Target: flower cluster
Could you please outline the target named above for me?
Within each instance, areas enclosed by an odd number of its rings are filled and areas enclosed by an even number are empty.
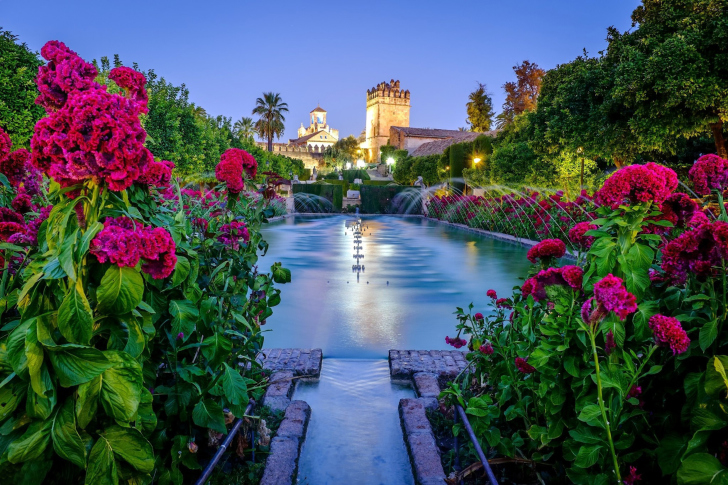
[[[26,230],[24,217],[8,208],[0,207],[0,241],[7,241],[11,240],[14,235],[19,234],[25,234]]]
[[[636,296],[627,291],[623,284],[623,280],[610,274],[609,274],[594,284],[594,300],[607,311],[613,311],[621,320],[625,320],[627,316],[637,310]]]
[[[682,283],[686,281],[689,272],[695,274],[699,280],[704,280],[713,274],[713,268],[721,265],[722,261],[728,257],[728,223],[720,221],[703,224],[697,228],[685,232],[667,244],[662,250],[662,269],[677,283]]]
[[[531,247],[527,253],[527,257],[530,262],[535,263],[539,260],[544,260],[548,261],[553,258],[560,258],[564,256],[566,249],[564,242],[559,239],[546,239]]]
[[[138,182],[159,187],[167,187],[171,181],[172,171],[176,165],[172,162],[163,160],[160,162],[152,161],[148,163],[138,180]]]
[[[728,160],[723,159],[713,154],[708,154],[700,157],[689,171],[689,177],[693,183],[695,192],[699,195],[709,195],[712,190],[717,190],[721,193],[728,188]]]
[[[109,262],[121,267],[134,267],[143,259],[142,270],[156,279],[161,279],[170,275],[176,266],[175,244],[169,233],[165,229],[147,227],[127,217],[107,218],[102,229],[91,242],[90,251],[101,263]]]
[[[489,289],[486,293],[487,296],[492,299],[497,299],[497,294],[495,290],[491,289]]]
[[[479,351],[484,354],[487,355],[491,355],[495,352],[490,342],[488,342],[480,346]]]
[[[148,95],[145,88],[146,82],[146,77],[141,73],[127,67],[121,66],[111,70],[108,77],[126,91],[127,97],[138,103],[141,112],[148,113]]]
[[[515,365],[518,370],[519,371],[525,374],[531,374],[537,370],[531,365],[527,363],[528,357],[524,358],[519,357],[515,359]]]
[[[558,268],[549,268],[545,270],[541,270],[537,275],[525,281],[522,287],[522,294],[525,299],[531,294],[536,302],[547,298],[546,287],[551,286],[561,286],[575,290],[581,290],[583,281],[583,270],[578,266],[571,265]]]
[[[582,249],[585,250],[589,249],[593,243],[595,237],[585,235],[585,233],[591,230],[596,230],[597,226],[587,221],[583,221],[574,225],[569,231],[568,235],[569,239],[573,244]]]
[[[627,203],[633,204],[646,203],[653,203],[660,205],[678,187],[678,179],[676,173],[672,170],[656,163],[650,162],[644,165],[632,165],[621,168],[612,174],[604,183],[602,187],[595,195],[596,202],[602,205],[609,206],[615,209],[620,205]]]
[[[656,343],[661,346],[668,346],[673,352],[673,354],[681,354],[689,349],[690,340],[680,322],[675,318],[658,314],[651,317],[649,321],[649,326],[653,333]]]
[[[35,102],[45,108],[48,113],[61,109],[65,104],[68,98],[72,93],[101,88],[94,80],[98,74],[96,68],[91,64],[87,63],[73,51],[60,41],[49,41],[41,49],[41,54],[48,62],[45,66],[40,66],[36,82],[40,93]]]
[[[250,238],[247,228],[243,222],[235,221],[224,225],[220,229],[220,234],[217,238],[217,240],[237,251],[240,247],[240,240],[247,244]]]
[[[219,163],[216,167],[215,174],[217,180],[226,183],[228,191],[233,194],[238,194],[244,189],[243,172],[245,172],[248,178],[252,179],[256,176],[257,168],[257,163],[253,156],[244,150],[235,148],[230,148],[223,153]]]
[[[467,345],[467,341],[458,337],[452,338],[452,339],[446,335],[445,342],[448,344],[452,346],[457,349],[458,349],[466,345]]]

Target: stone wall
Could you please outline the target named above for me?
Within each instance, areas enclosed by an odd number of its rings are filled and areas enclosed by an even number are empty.
[[[410,102],[410,94],[408,90],[401,90],[399,81],[392,80],[391,83],[384,82],[367,91],[366,134],[366,140],[362,147],[368,150],[370,161],[374,162],[379,161],[380,153],[380,147],[389,143],[390,126],[409,126]]]
[[[302,160],[305,168],[311,169],[316,168],[318,171],[325,167],[324,157],[323,153],[325,149],[324,147],[298,146],[292,146],[281,143],[273,143],[273,153],[277,153],[288,157]],[[262,149],[267,150],[267,143],[263,142],[257,142],[257,145]]]

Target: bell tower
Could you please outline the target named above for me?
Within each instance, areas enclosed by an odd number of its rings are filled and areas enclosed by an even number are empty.
[[[366,141],[360,146],[368,155],[369,162],[379,162],[380,146],[388,144],[390,126],[409,127],[410,99],[410,91],[400,89],[400,81],[392,79],[389,83],[383,82],[371,89],[367,90],[366,133]]]

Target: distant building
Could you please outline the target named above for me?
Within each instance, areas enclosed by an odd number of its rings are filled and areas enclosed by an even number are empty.
[[[360,146],[366,155],[369,161],[378,162],[380,157],[380,147],[389,143],[390,127],[395,126],[409,126],[410,100],[410,90],[401,90],[400,81],[391,80],[390,83],[383,82],[367,91],[367,101],[365,135],[365,140]]]
[[[495,138],[497,131],[491,131],[482,133],[454,130],[402,127],[403,126],[391,126],[389,133],[389,144],[394,146],[398,149],[406,149],[411,156],[423,156],[443,153],[446,148],[452,144],[472,141],[480,135],[487,135]]]
[[[326,120],[327,112],[319,106],[310,112],[310,124],[308,128],[304,127],[303,122],[298,130],[298,138],[289,140],[289,146],[305,146],[317,148],[321,150],[336,143],[339,138],[339,130],[333,129],[328,125]]]

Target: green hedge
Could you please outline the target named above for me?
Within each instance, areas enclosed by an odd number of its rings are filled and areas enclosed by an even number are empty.
[[[363,179],[361,181],[370,180],[370,177],[366,170],[362,169],[353,169],[349,170],[342,170],[343,179],[348,181],[349,183],[353,183],[354,180],[358,178]]]
[[[299,180],[310,180],[311,176],[311,169],[307,168],[305,168],[302,170],[302,174],[299,176]]]
[[[389,180],[363,180],[363,185],[381,186],[396,185],[397,185],[395,181]]]
[[[345,197],[347,190],[349,190],[350,184],[347,180],[330,180],[328,179],[324,181],[317,181],[316,184],[326,184],[341,185],[343,188],[343,193]]]
[[[399,186],[395,185],[391,186],[362,185],[360,194],[361,196],[361,204],[360,209],[362,213],[369,214],[422,214],[422,206],[418,187]],[[398,194],[404,194],[400,197],[397,197]]]
[[[297,212],[340,212],[342,208],[343,196],[343,186],[334,184],[323,183],[319,184],[294,184],[293,189],[295,208]],[[304,195],[296,198],[296,194],[309,194],[321,197],[327,200],[330,203],[326,203],[316,198],[308,198]]]

